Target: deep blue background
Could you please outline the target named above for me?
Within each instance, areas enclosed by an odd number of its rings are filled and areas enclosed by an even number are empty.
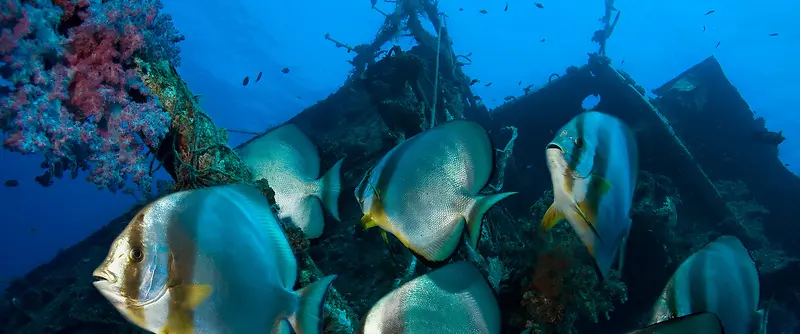
[[[173,15],[178,29],[187,36],[181,45],[183,64],[178,70],[195,93],[202,94],[202,105],[220,127],[260,132],[289,118],[335,91],[343,83],[352,67],[345,62],[353,57],[323,38],[326,32],[342,42],[354,45],[371,41],[384,19],[366,0],[323,1],[319,0],[267,1],[244,0],[165,0],[165,10]],[[800,51],[800,2],[792,0],[743,1],[656,0],[618,0],[616,5],[623,13],[607,49],[617,68],[623,69],[650,91],[711,54],[718,57],[727,75],[758,115],[765,116],[770,130],[783,130],[788,139],[780,146],[782,158],[797,174],[800,170],[800,120],[797,103]],[[493,86],[476,85],[473,90],[494,108],[508,95],[521,95],[521,86],[546,83],[549,74],[586,63],[586,53],[596,51],[597,46],[589,41],[603,11],[603,0],[542,0],[545,9],[535,8],[533,0],[508,0],[509,11],[503,12],[506,1],[442,0],[441,9],[449,15],[447,21],[457,53],[472,53],[473,64],[464,68],[467,74]],[[41,188],[32,179],[40,173],[41,158],[0,151],[0,178],[20,180],[20,187],[0,189],[0,285],[52,258],[59,249],[68,247],[127,210],[134,202],[132,196],[99,191],[83,180],[59,180],[50,188]],[[232,146],[249,138],[244,135],[231,134]],[[394,5],[379,0],[378,7],[390,12]],[[240,82],[248,74],[252,84],[244,88]],[[252,83],[257,72],[264,71],[261,82]],[[405,49],[412,47],[407,39],[398,42]],[[288,75],[279,72],[284,67],[290,68]],[[538,152],[514,152],[514,154],[542,154]],[[717,13],[703,15],[713,8]],[[767,36],[776,32],[781,36]]]

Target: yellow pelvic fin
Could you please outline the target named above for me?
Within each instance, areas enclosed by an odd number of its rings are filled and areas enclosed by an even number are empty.
[[[204,284],[187,284],[185,285],[180,285],[170,288],[173,298],[181,304],[180,306],[186,309],[194,309],[209,297],[213,291],[213,289],[210,285]]]
[[[376,221],[372,218],[371,214],[366,214],[361,218],[360,223],[366,231],[367,228],[368,229],[378,226]]]
[[[563,213],[555,207],[555,204],[552,204],[546,212],[544,216],[541,224],[544,231],[549,231],[560,222],[566,218]]]

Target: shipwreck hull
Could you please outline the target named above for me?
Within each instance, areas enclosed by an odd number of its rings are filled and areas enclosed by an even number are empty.
[[[715,182],[741,180],[750,188],[753,199],[768,209],[770,214],[761,217],[771,241],[786,242],[789,228],[791,204],[800,197],[800,180],[779,164],[776,147],[748,141],[742,134],[766,130],[727,81],[718,63],[711,57],[654,92],[661,97],[651,101],[629,76],[611,67],[607,58],[592,55],[587,66],[572,67],[548,84],[490,112],[482,104],[465,102],[466,97],[440,105],[439,123],[449,114],[477,121],[488,130],[496,148],[502,149],[512,137],[511,125],[517,133],[512,152],[506,160],[499,153],[493,185],[502,184],[502,191],[519,191],[492,210],[487,218],[536,226],[540,217],[533,217],[531,208],[551,186],[542,151],[561,126],[583,111],[582,101],[591,94],[601,97],[597,109],[621,118],[634,129],[640,149],[640,169],[660,178],[680,195],[680,202],[665,201],[676,217],[670,232],[679,234],[681,240],[668,242],[646,222],[647,211],[635,215],[623,279],[627,286],[628,302],[617,305],[610,321],[590,325],[594,333],[613,332],[638,326],[641,315],[649,308],[680,260],[718,233],[737,234],[750,247],[766,247],[763,240],[746,232],[746,218],[734,212]],[[334,285],[352,311],[362,316],[375,301],[405,279],[411,255],[394,242],[394,260],[376,231],[362,231],[357,225],[362,215],[352,193],[365,171],[400,141],[423,130],[429,94],[422,93],[430,84],[417,85],[398,66],[380,66],[408,55],[394,55],[379,61],[360,78],[354,78],[325,100],[310,107],[288,121],[307,133],[320,149],[323,171],[344,157],[340,212],[342,223],[327,217],[324,236],[309,243],[308,252],[323,273],[340,275]],[[91,271],[105,257],[108,245],[127,222],[125,215],[10,286],[0,306],[0,333],[50,333],[127,332],[133,330],[90,285]],[[510,319],[521,316],[519,310],[527,275],[521,272],[504,283],[499,295],[508,325],[503,332],[518,333],[526,322]],[[763,287],[764,295],[774,294],[776,299],[793,306],[786,282]],[[792,265],[761,276],[763,281],[780,282],[780,277],[798,275],[798,269]],[[677,91],[668,89],[688,75],[697,91]],[[704,93],[704,103],[686,103],[687,95]],[[433,74],[422,65],[423,79]],[[509,231],[491,230],[494,234],[513,233]],[[418,275],[427,269],[416,264]],[[792,253],[797,254],[799,245],[793,244]],[[499,252],[502,261],[512,261]]]

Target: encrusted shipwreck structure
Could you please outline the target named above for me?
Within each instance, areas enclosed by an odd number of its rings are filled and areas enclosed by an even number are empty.
[[[549,84],[521,95],[491,112],[469,90],[470,79],[461,71],[463,57],[453,53],[445,25],[434,4],[427,1],[402,1],[372,44],[352,47],[334,40],[334,44],[356,52],[354,73],[339,91],[290,119],[319,146],[324,170],[344,157],[340,223],[328,218],[323,237],[310,242],[296,229],[286,228],[301,266],[301,287],[325,274],[339,274],[326,306],[326,333],[353,333],[361,316],[375,301],[394,287],[429,270],[394,240],[389,250],[375,231],[364,231],[357,225],[362,214],[350,189],[354,189],[365,171],[393,146],[435,124],[460,117],[477,121],[489,131],[497,150],[495,175],[487,190],[519,191],[493,208],[487,216],[478,251],[460,250],[460,256],[479,265],[497,290],[504,317],[504,333],[516,333],[530,327],[534,333],[615,333],[640,326],[658,293],[680,261],[719,234],[734,234],[744,241],[760,267],[762,283],[762,301],[772,301],[774,310],[799,310],[800,302],[791,280],[800,277],[799,265],[791,255],[800,252],[800,245],[791,242],[793,205],[800,196],[800,180],[777,160],[777,143],[762,139],[768,134],[762,119],[755,119],[714,58],[709,58],[654,91],[653,99],[624,72],[611,67],[608,57],[591,53],[587,64],[558,73]],[[634,130],[639,144],[641,173],[633,210],[633,224],[624,271],[598,282],[585,249],[566,224],[547,234],[540,232],[539,223],[553,196],[542,151],[557,129],[583,110],[582,101],[591,94],[601,97],[597,109],[624,119]],[[105,257],[108,246],[138,207],[10,285],[0,305],[0,333],[132,333],[137,332],[91,287],[91,271]],[[225,132],[202,113],[188,88],[168,64],[142,61],[136,69],[172,116],[173,124],[157,155],[182,189],[239,181],[259,183],[269,197],[269,187],[252,178],[233,150],[225,145]],[[407,30],[420,44],[406,51],[396,47],[382,54],[379,48],[400,31]],[[421,12],[439,28],[439,38],[415,27]],[[784,317],[769,324],[784,330],[795,324],[790,312],[774,312]]]

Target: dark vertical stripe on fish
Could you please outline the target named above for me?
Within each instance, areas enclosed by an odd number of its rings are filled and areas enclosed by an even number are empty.
[[[584,138],[585,132],[585,119],[584,115],[579,115],[575,120],[576,131],[574,140],[572,144],[573,149],[571,150],[566,171],[571,175],[566,175],[565,182],[565,187],[568,193],[572,195],[573,191],[575,178],[575,173],[581,161],[583,150],[582,146],[577,145],[577,141],[585,142]]]
[[[141,295],[140,287],[142,286],[142,280],[143,276],[141,262],[136,262],[131,259],[131,252],[135,249],[143,250],[143,241],[144,213],[140,211],[133,219],[130,225],[130,230],[128,234],[128,258],[125,262],[124,271],[123,295],[125,296],[126,305],[130,316],[140,322],[140,324],[146,324],[146,317],[142,307],[138,306]]]
[[[166,239],[167,244],[170,250],[169,264],[168,268],[170,298],[166,324],[167,333],[173,333],[190,334],[194,333],[194,310],[189,307],[191,297],[186,294],[192,290],[184,288],[194,283],[193,276],[196,263],[196,231],[185,231],[184,226],[190,225],[180,221],[186,215],[179,213],[177,217],[164,217],[168,219],[177,221],[168,225]],[[210,195],[202,192],[209,192],[214,190],[200,190],[181,199],[175,205],[174,211],[183,212],[189,212],[200,209],[202,202]],[[193,211],[187,219],[200,219]],[[197,197],[202,197],[197,204]],[[194,234],[187,236],[187,232]]]

